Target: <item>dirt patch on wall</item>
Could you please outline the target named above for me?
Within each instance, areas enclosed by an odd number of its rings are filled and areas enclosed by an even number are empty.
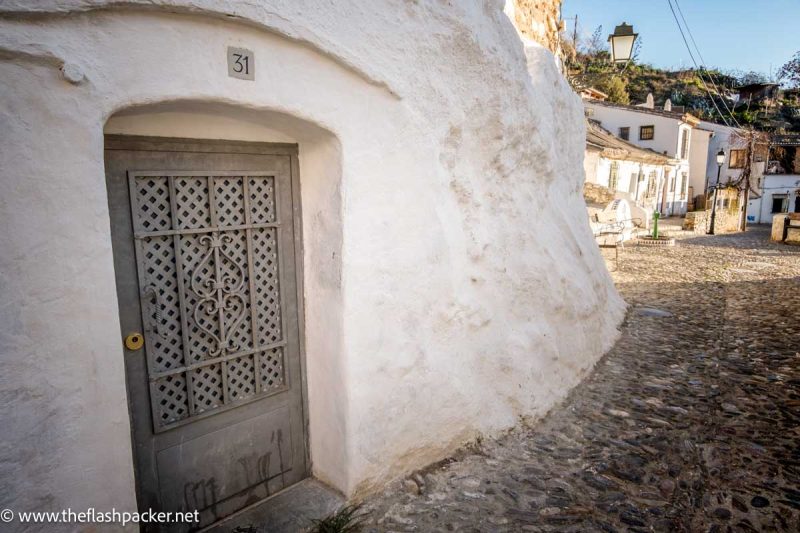
[[[515,25],[524,36],[534,40],[556,53],[558,48],[560,25],[560,12],[561,0],[512,0],[514,5],[514,13]]]

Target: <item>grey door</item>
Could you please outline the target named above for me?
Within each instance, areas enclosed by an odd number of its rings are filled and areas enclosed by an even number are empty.
[[[135,457],[139,508],[172,511],[200,510],[203,526],[307,477],[306,434],[300,352],[298,289],[300,269],[294,229],[299,217],[296,147],[291,145],[106,136],[105,164],[122,337],[142,332],[145,345],[140,349],[125,348],[125,364]],[[175,525],[162,528],[170,531],[184,529]]]

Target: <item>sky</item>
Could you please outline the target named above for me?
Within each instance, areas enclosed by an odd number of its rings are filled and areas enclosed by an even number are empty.
[[[800,49],[800,0],[677,0],[707,67],[717,67],[723,70],[757,71],[769,76],[771,69],[773,74]],[[643,40],[639,61],[663,68],[692,66],[692,60],[684,44],[667,0],[563,0],[562,15],[569,33],[573,30],[574,17],[577,13],[579,35],[587,39],[599,25],[603,26],[604,41],[616,26],[624,21],[631,24]]]

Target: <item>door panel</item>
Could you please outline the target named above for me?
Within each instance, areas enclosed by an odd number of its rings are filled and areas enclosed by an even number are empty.
[[[200,509],[203,524],[210,523],[307,476],[306,443],[298,329],[297,272],[294,245],[293,208],[297,208],[292,176],[295,153],[291,148],[255,143],[232,143],[140,138],[107,137],[106,170],[122,333],[144,332],[145,349],[125,352],[128,391],[136,459],[137,488],[140,507],[168,511]]]
[[[250,489],[248,496],[261,492],[270,493],[270,484],[273,489],[281,488],[280,478],[289,472],[292,462],[291,432],[288,426],[290,416],[285,406],[183,443],[160,450],[155,456],[160,479],[160,494],[162,505],[169,510],[179,510],[186,507],[204,509]],[[263,485],[263,491],[258,491],[256,485]]]

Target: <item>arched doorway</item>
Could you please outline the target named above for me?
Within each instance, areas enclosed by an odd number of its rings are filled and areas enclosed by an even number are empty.
[[[139,508],[166,511],[199,511],[203,526],[272,495],[310,475],[309,432],[304,352],[303,273],[299,146],[295,134],[280,117],[266,112],[259,115],[232,106],[195,103],[173,103],[130,109],[113,116],[105,126],[105,164],[121,330],[126,339],[125,362]],[[308,142],[309,152],[316,152],[319,142]]]

